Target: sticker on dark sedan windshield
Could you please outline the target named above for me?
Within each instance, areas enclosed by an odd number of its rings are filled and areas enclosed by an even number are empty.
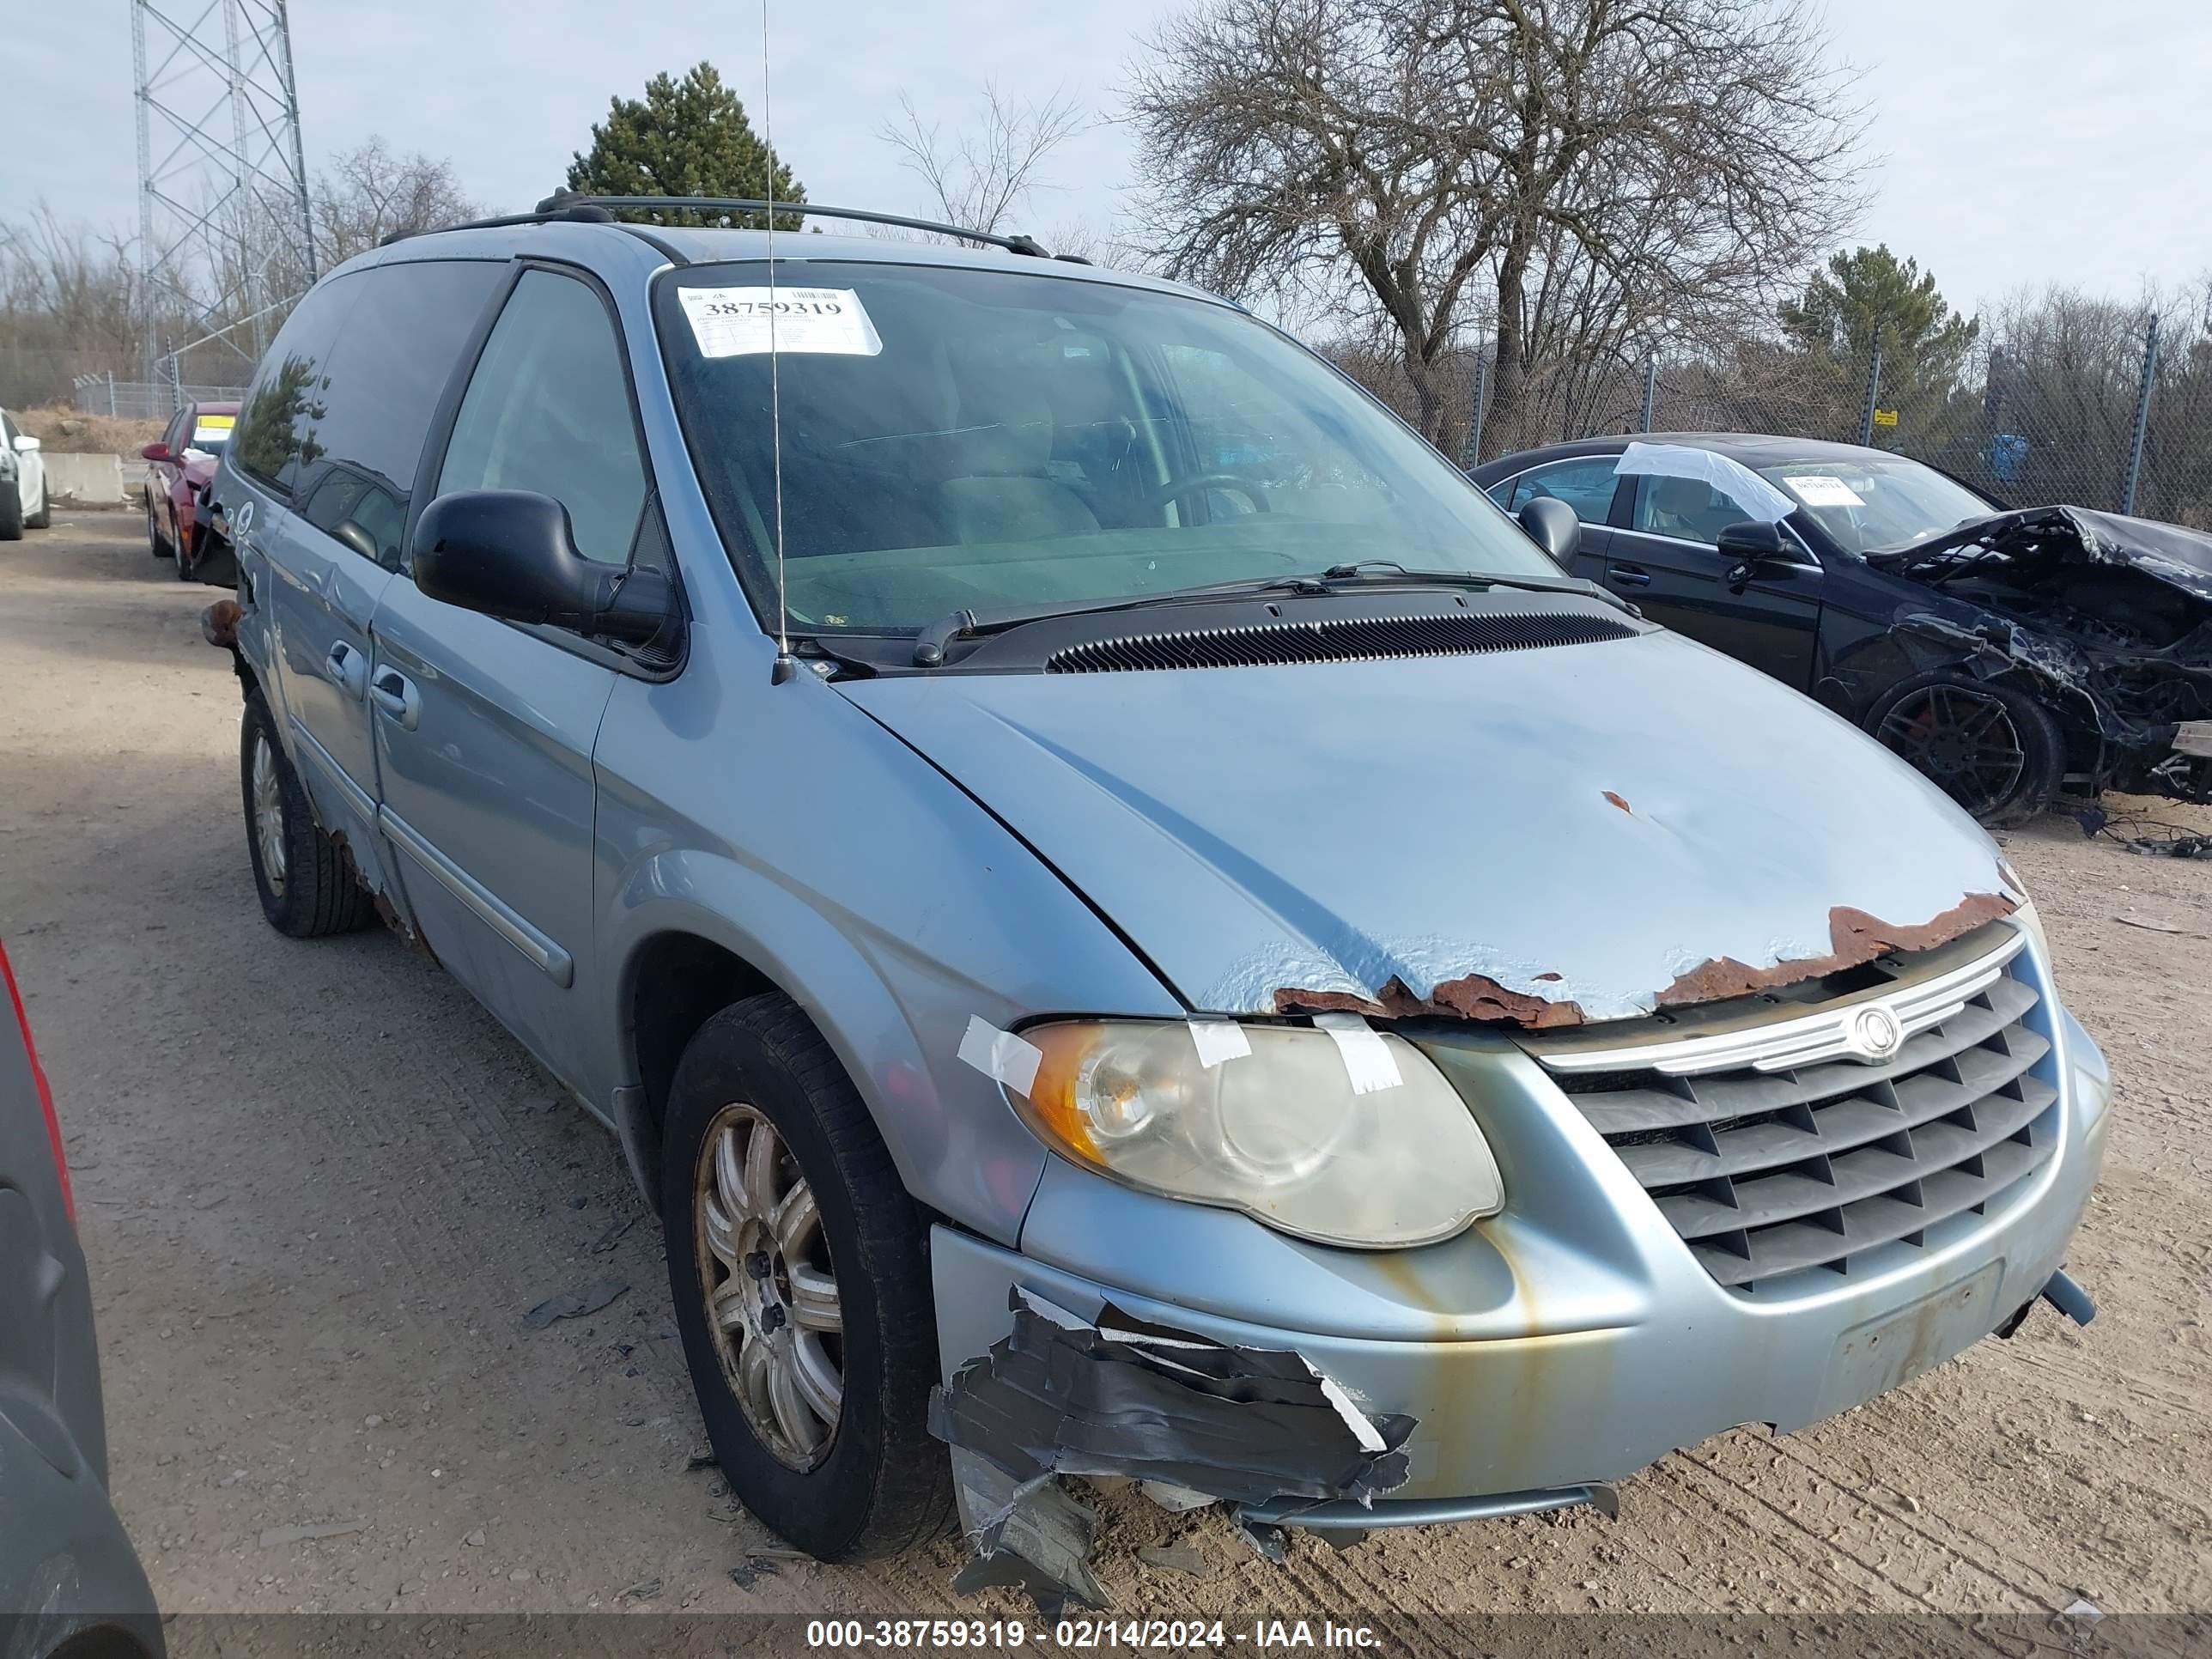
[[[702,357],[714,358],[776,352],[876,356],[883,344],[855,290],[777,285],[775,289],[760,286],[680,289],[679,298]]]
[[[1813,507],[1858,507],[1865,505],[1863,500],[1841,478],[1826,475],[1786,476],[1783,482],[1807,505]]]

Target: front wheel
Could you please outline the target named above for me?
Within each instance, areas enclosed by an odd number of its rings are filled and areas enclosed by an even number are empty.
[[[1867,726],[1877,738],[1946,791],[1963,808],[1987,827],[2005,827],[2027,823],[2046,811],[2063,778],[2065,744],[2055,717],[2045,705],[2017,688],[1951,673],[1934,673],[1905,681],[1876,703]]]
[[[149,551],[151,556],[156,558],[172,556],[173,551],[161,529],[157,514],[150,493],[146,499],[146,527]]]
[[[927,1431],[927,1401],[937,1373],[935,1327],[921,1223],[865,1106],[828,1046],[802,1011],[780,994],[749,998],[710,1017],[685,1048],[672,1084],[664,1132],[661,1207],[676,1317],[709,1439],[733,1495],[771,1529],[820,1559],[847,1562],[896,1553],[940,1532],[951,1513],[948,1457]]]

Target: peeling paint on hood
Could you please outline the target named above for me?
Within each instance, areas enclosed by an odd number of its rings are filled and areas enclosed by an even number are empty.
[[[1638,1017],[1660,1004],[1808,975],[1883,933],[1930,942],[2008,907],[1995,846],[1936,788],[1844,721],[1753,671],[1674,635],[1654,633],[1627,640],[1492,655],[1141,673],[921,676],[842,682],[838,689],[977,796],[1101,910],[1194,1009],[1251,1016],[1329,1004],[1545,1024]]]

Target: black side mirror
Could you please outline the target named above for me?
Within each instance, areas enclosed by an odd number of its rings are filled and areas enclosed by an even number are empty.
[[[1580,522],[1572,507],[1555,497],[1540,497],[1526,503],[1516,517],[1526,533],[1564,567],[1579,550]]]
[[[431,502],[418,519],[410,544],[414,582],[422,592],[439,600],[495,617],[526,623],[549,624],[641,643],[653,639],[674,617],[672,585],[659,572],[591,561],[576,551],[568,509],[551,496],[527,491],[483,490],[451,494]]]
[[[1769,521],[1745,521],[1726,526],[1718,532],[1717,550],[1735,561],[1724,577],[1730,587],[1740,587],[1749,581],[1761,565],[1796,562],[1778,523]]]

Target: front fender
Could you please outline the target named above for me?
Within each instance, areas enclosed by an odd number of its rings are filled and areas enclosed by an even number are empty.
[[[969,1021],[977,1017],[1001,1029],[1048,1012],[1174,1017],[1182,1006],[1060,878],[949,780],[812,675],[772,689],[764,656],[755,672],[732,673],[718,656],[729,644],[702,629],[684,677],[661,687],[625,681],[610,707],[598,746],[599,951],[616,994],[597,1010],[609,1103],[635,1160],[653,1125],[630,1026],[640,969],[648,942],[669,932],[695,935],[738,957],[805,1008],[861,1093],[908,1191],[945,1216],[1002,1244],[1015,1242],[1046,1156],[992,1079],[957,1058]]]
[[[777,880],[728,859],[698,851],[672,851],[636,866],[617,894],[607,921],[609,953],[622,963],[613,1008],[627,1073],[615,1095],[617,1126],[636,1169],[659,1133],[638,1079],[628,1018],[646,948],[654,938],[673,932],[699,937],[740,957],[799,1004],[827,1041],[865,1100],[908,1189],[923,1201],[1000,1243],[1012,1243],[1042,1169],[1044,1149],[1020,1124],[989,1079],[951,1060],[970,1013],[1004,1025],[1020,1015],[1006,999],[871,941],[866,950]]]

